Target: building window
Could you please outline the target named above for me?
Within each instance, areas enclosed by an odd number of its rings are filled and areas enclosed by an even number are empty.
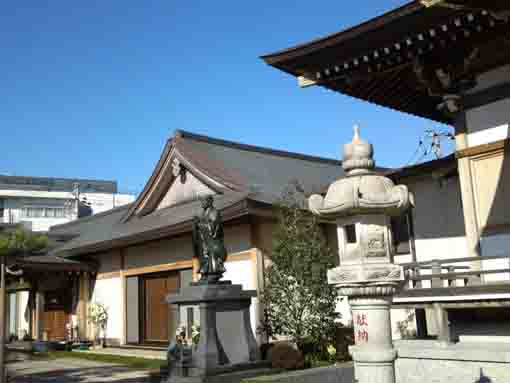
[[[412,210],[408,214],[401,216],[392,218],[391,223],[393,235],[393,241],[395,249],[396,254],[409,254],[411,253],[414,257],[414,232],[412,218]]]
[[[30,206],[22,208],[22,217],[25,218],[63,218],[66,216],[65,207],[36,207]]]
[[[356,228],[354,224],[350,224],[352,225],[347,225],[343,228],[345,228],[346,242],[349,243],[355,243],[357,242],[356,233]]]

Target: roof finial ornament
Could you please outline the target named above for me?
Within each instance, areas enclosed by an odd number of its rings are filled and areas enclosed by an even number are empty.
[[[355,124],[354,127],[354,135],[351,143],[344,145],[342,166],[345,172],[349,175],[365,173],[370,172],[375,166],[375,162],[373,159],[373,146],[368,142],[361,138],[359,125]]]
[[[358,124],[356,124],[353,126],[354,132],[354,134],[352,142],[359,142],[361,141],[360,132],[360,128]]]

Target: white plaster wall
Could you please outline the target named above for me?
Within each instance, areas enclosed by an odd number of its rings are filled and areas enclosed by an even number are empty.
[[[21,291],[17,293],[18,305],[18,337],[22,338],[25,333],[29,333],[29,322],[25,318],[25,312],[27,308],[29,296],[29,291]]]
[[[508,125],[510,121],[510,99],[508,98],[466,111],[466,119],[468,134],[468,146],[470,147],[492,142],[508,138]]]
[[[509,124],[504,124],[502,125],[492,127],[472,133],[468,134],[468,146],[473,147],[498,141],[509,138]]]
[[[123,328],[122,297],[121,278],[112,278],[110,279],[105,279],[97,280],[95,286],[92,298],[91,303],[98,302],[104,304],[108,311],[108,319],[106,333],[107,338],[121,339]]]
[[[417,258],[419,262],[426,261],[433,259],[439,259],[458,258],[467,257],[467,242],[465,236],[454,236],[450,237],[417,239],[415,242]]]
[[[481,238],[480,243],[482,256],[489,256],[509,255],[509,258],[487,260],[482,262],[482,269],[485,270],[510,269],[510,254],[509,250],[510,246],[510,234],[499,234],[501,235],[486,236]],[[493,282],[510,281],[510,273],[506,272],[506,273],[489,274],[483,276],[485,282]]]
[[[457,176],[440,180],[430,177],[418,179],[408,183],[408,187],[414,193],[416,206],[413,210],[413,215],[415,236],[416,256],[418,262],[427,261],[433,259],[459,258],[468,256],[468,250],[465,231],[459,180]]]
[[[180,176],[176,178],[165,195],[162,199],[157,208],[159,209],[182,202],[191,200],[201,196],[214,194],[215,192],[200,181],[191,173],[187,171],[185,184],[180,182]]]

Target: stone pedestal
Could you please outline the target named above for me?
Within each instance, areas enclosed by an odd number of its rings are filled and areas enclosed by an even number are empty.
[[[200,309],[200,338],[199,343],[193,352],[187,373],[187,377],[172,377],[172,381],[179,382],[183,381],[203,382],[208,381],[208,377],[215,376],[226,371],[235,371],[237,365],[244,370],[252,365],[256,369],[259,358],[258,347],[251,327],[250,312],[251,298],[257,295],[255,291],[243,291],[241,285],[233,285],[223,282],[211,284],[203,284],[197,283],[181,289],[178,295],[167,296],[167,303],[182,306],[197,305]]]
[[[396,358],[396,352],[393,347],[391,330],[390,311],[392,299],[392,295],[381,295],[391,288],[380,286],[363,287],[363,294],[367,294],[367,290],[373,290],[374,295],[350,295],[349,300],[352,309],[355,339],[355,345],[349,349],[355,364],[356,378],[359,383],[395,383],[394,362]],[[355,289],[349,288],[346,292],[355,293]],[[344,293],[342,287],[339,292]]]
[[[337,285],[340,295],[348,296],[353,318],[355,345],[350,347],[350,352],[354,360],[356,380],[359,383],[395,383],[395,375],[394,364],[397,354],[393,347],[392,338],[390,312],[393,296],[403,284],[404,276],[402,267],[390,264],[383,265],[361,265],[349,267],[341,267],[329,271],[328,282]]]

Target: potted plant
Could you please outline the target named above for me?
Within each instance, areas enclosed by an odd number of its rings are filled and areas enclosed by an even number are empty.
[[[100,332],[102,332],[101,346],[106,348],[106,330],[108,319],[108,311],[107,307],[103,304],[98,302],[95,302],[89,306],[88,315],[88,319],[90,323],[94,324],[96,331],[96,339],[100,337]]]

